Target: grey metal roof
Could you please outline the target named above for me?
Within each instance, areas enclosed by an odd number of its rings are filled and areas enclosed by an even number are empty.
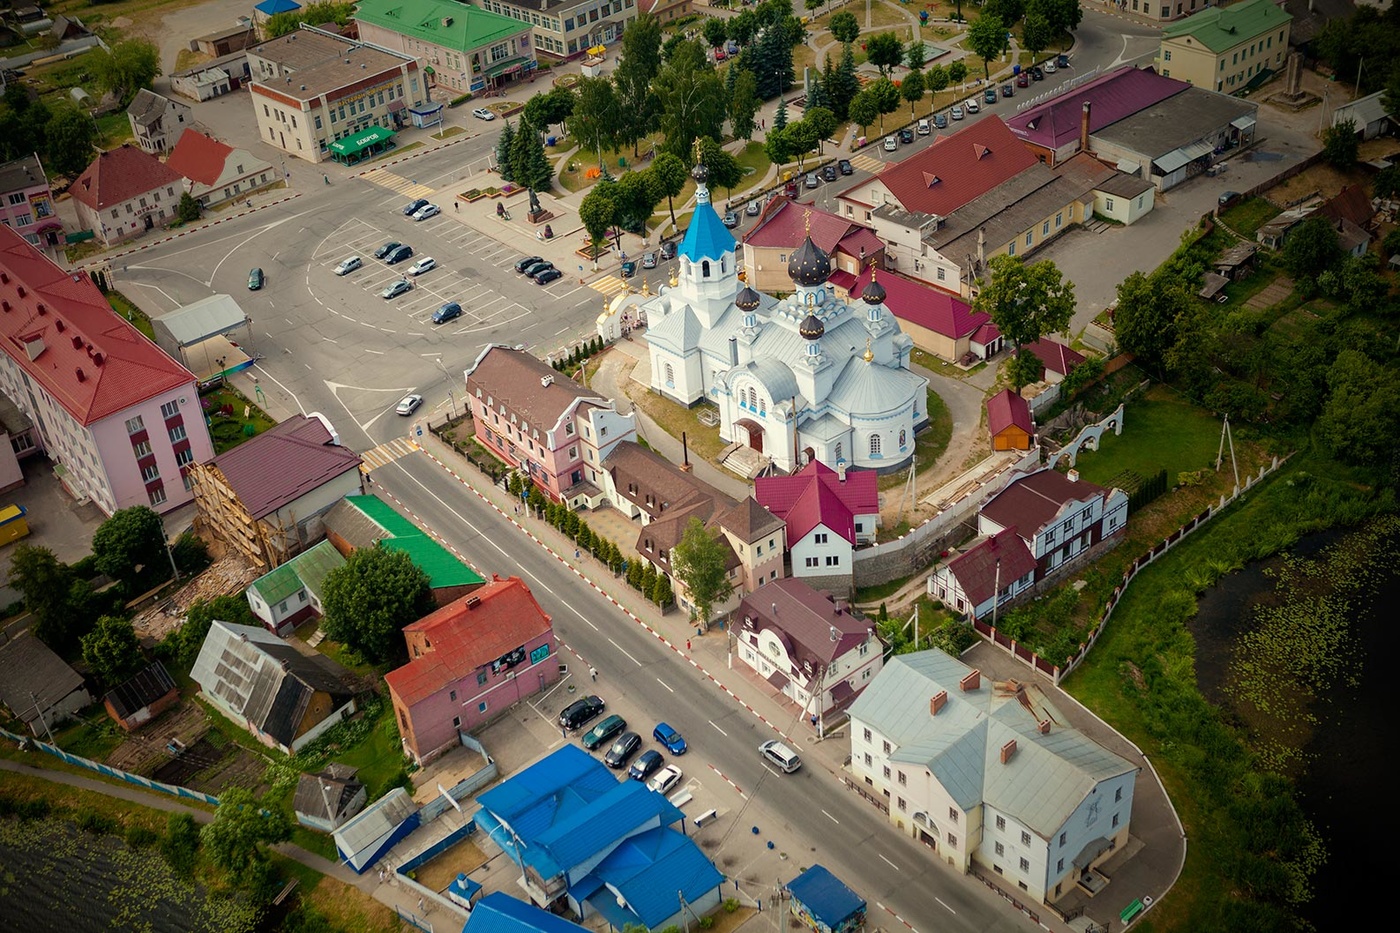
[[[156,661],[126,681],[114,688],[104,697],[118,717],[123,719],[157,701],[176,688],[175,683],[161,662]]]
[[[688,304],[678,304],[671,312],[657,319],[654,311],[649,311],[647,337],[648,344],[657,345],[681,355],[697,344],[702,330],[700,322]],[[672,299],[678,301],[680,297],[678,293],[672,293]],[[660,305],[652,305],[653,309]]]
[[[250,320],[234,298],[226,294],[215,294],[199,300],[154,319],[153,326],[166,331],[181,348],[250,324]]]
[[[356,777],[357,770],[341,763],[332,763],[318,774],[301,774],[294,796],[293,806],[294,812],[331,821],[337,821],[344,816],[347,808],[364,786]],[[327,812],[327,801],[335,808],[335,813]]]
[[[1213,147],[1209,142],[1197,141],[1188,144],[1165,154],[1154,159],[1154,163],[1163,174],[1169,174],[1193,161],[1209,154],[1213,151]]]
[[[1339,106],[1333,111],[1332,124],[1334,126],[1348,119],[1354,120],[1358,130],[1390,116],[1384,100],[1385,92],[1380,91]]]
[[[1155,159],[1197,140],[1243,115],[1257,115],[1258,104],[1205,89],[1191,87],[1155,105],[1123,119],[1092,134],[1092,138],[1104,140]]]
[[[35,635],[26,630],[0,647],[0,698],[13,714],[28,725],[40,717],[36,705],[47,711],[60,703],[74,691],[83,687],[84,679]]]
[[[928,384],[928,379],[907,370],[866,361],[860,356],[850,356],[827,397],[827,405],[839,411],[874,417],[893,412],[906,406],[912,398],[918,398]]]
[[[999,809],[1046,837],[1058,829],[1098,782],[1136,770],[1135,766],[1074,730],[1037,688],[991,682],[985,678],[977,690],[965,691],[958,686],[972,668],[936,649],[893,657],[854,702],[849,713],[853,722],[871,726],[896,745],[890,760],[928,769],[963,810],[986,804]],[[941,691],[947,692],[947,702],[936,716],[930,713],[930,700]],[[1017,752],[1004,764],[999,760],[1002,746],[1015,739]],[[1054,725],[1044,734],[1036,725],[1047,718]]]
[[[16,192],[27,187],[48,183],[47,178],[37,154],[33,154],[0,164],[0,193]]]
[[[138,125],[149,126],[161,118],[172,104],[187,111],[191,109],[186,105],[177,103],[148,89],[142,88],[138,92],[127,109],[127,113]]]
[[[418,807],[403,788],[397,787],[346,823],[335,830],[334,837],[338,848],[352,857],[367,848],[392,831],[417,811]]]

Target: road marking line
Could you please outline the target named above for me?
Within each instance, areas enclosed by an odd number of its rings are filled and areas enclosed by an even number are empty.
[[[670,692],[674,694],[676,691],[658,677],[656,680],[664,687]]]
[[[712,721],[709,721],[709,724],[723,735],[727,737],[728,733]]]
[[[834,823],[839,824],[839,820],[838,820],[828,812],[824,808],[820,811],[826,816]]]
[[[634,662],[637,666],[641,666],[641,663],[634,657],[624,649],[621,648],[613,639],[609,638],[609,643],[613,645],[617,650]]]
[[[881,854],[877,853],[879,857],[897,871],[900,870],[897,865],[891,861]]]

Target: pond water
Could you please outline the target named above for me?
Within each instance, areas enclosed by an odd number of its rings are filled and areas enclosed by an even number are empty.
[[[190,933],[204,930],[231,933],[252,928],[245,909],[222,898],[210,898],[192,883],[173,876],[157,848],[131,850],[120,837],[89,834],[60,819],[28,820],[0,817],[0,930],[25,932],[63,929],[72,933],[105,933],[116,930],[138,933]]]
[[[1305,750],[1308,767],[1297,783],[1300,803],[1325,839],[1329,859],[1314,878],[1314,899],[1302,914],[1319,929],[1337,929],[1346,924],[1374,920],[1374,904],[1357,894],[1362,879],[1378,877],[1375,820],[1389,808],[1388,747],[1382,736],[1390,734],[1390,690],[1381,665],[1397,651],[1397,628],[1385,607],[1400,604],[1400,574],[1392,567],[1366,601],[1355,600],[1353,631],[1360,666],[1355,685],[1340,683],[1313,711],[1320,722]],[[1199,689],[1213,704],[1228,705],[1222,691],[1232,648],[1239,635],[1250,628],[1255,608],[1274,599],[1274,583],[1265,572],[1280,562],[1272,558],[1224,578],[1200,599],[1192,630],[1197,644],[1196,659]],[[1294,555],[1312,559],[1342,539],[1341,531],[1308,536],[1293,549]]]

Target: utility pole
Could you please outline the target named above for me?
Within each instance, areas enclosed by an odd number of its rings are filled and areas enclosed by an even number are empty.
[[[39,704],[38,698],[31,690],[29,694],[34,704],[35,709],[44,728],[49,740],[49,744],[57,747],[53,737],[46,717]]]
[[[999,584],[1000,574],[1000,557],[996,558],[995,566],[993,603],[993,616],[992,627],[995,629],[997,625],[998,612],[1000,599],[1000,588]]]
[[[1216,469],[1218,473],[1222,464],[1225,447],[1228,442],[1234,475],[1235,489],[1239,490],[1240,484],[1238,466],[1233,445],[1233,439],[1228,420],[1228,413],[1226,413],[1223,423],[1222,432],[1216,463]]]

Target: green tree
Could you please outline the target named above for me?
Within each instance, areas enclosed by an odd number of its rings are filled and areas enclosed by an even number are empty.
[[[663,573],[658,573],[656,582],[650,595],[650,600],[663,610],[674,602],[674,596],[669,576]]]
[[[820,151],[825,141],[834,133],[838,126],[838,122],[834,114],[827,107],[813,106],[807,109],[801,122],[810,128],[812,137],[815,141]]]
[[[1119,346],[1136,357],[1140,363],[1161,378],[1165,377],[1165,356],[1176,340],[1176,322],[1184,304],[1194,299],[1176,279],[1161,272],[1150,275],[1135,271],[1117,286],[1117,304],[1113,316],[1114,334]]]
[[[864,88],[850,102],[848,110],[849,119],[862,128],[866,128],[872,125],[881,118],[879,103],[870,88]]]
[[[671,60],[658,76],[655,85],[661,108],[661,129],[665,135],[664,150],[686,160],[693,158],[692,149],[695,139],[704,136],[720,138],[726,113],[723,82],[706,59],[703,51],[695,42],[681,44]]]
[[[728,28],[730,36],[737,43],[742,46],[749,44],[760,28],[756,15],[752,9],[744,9],[728,21]]]
[[[705,19],[701,28],[702,34],[709,48],[717,48],[723,45],[727,37],[727,29],[725,21],[716,17],[710,17]]]
[[[861,29],[854,13],[844,10],[831,14],[828,29],[836,40],[848,45],[855,42],[860,35]]]
[[[133,506],[116,512],[99,526],[93,535],[92,546],[98,568],[110,578],[130,583],[163,580],[170,576],[169,559],[166,552],[166,540],[160,516],[148,506]]]
[[[532,191],[547,191],[552,187],[553,169],[545,153],[540,131],[527,121],[522,120],[519,131],[512,142],[510,154],[512,181]]]
[[[968,73],[967,64],[960,59],[949,64],[947,71],[949,82],[953,85],[959,85],[963,83]]]
[[[789,162],[797,151],[787,128],[780,129],[774,128],[768,132],[764,145],[765,153],[775,166],[780,166]]]
[[[1391,114],[1400,113],[1400,68],[1392,67],[1384,91],[1383,102],[1386,108],[1386,112]]]
[[[940,65],[932,65],[925,75],[925,83],[928,90],[936,94],[947,88],[949,84],[949,77],[947,69]]]
[[[0,109],[0,156],[6,161],[18,159],[34,153],[47,151],[47,126],[53,115],[43,100],[30,101],[26,87],[21,81],[8,82],[4,98],[4,107]]]
[[[580,219],[583,223],[593,249],[593,262],[597,262],[599,249],[605,240],[617,214],[617,206],[614,200],[607,194],[606,190],[600,191],[596,187],[580,201],[579,211]]]
[[[854,53],[849,43],[843,46],[840,59],[825,83],[833,111],[840,120],[851,119],[848,109],[852,100],[861,89],[857,75]]]
[[[996,15],[983,15],[971,24],[967,32],[967,46],[984,62],[984,77],[990,80],[989,61],[1005,53],[1008,48],[1007,30],[1004,22]]]
[[[197,658],[214,619],[232,624],[257,626],[262,624],[252,612],[247,600],[240,595],[221,595],[210,599],[198,599],[190,605],[186,612],[185,622],[161,643],[162,654],[168,656],[180,667],[188,670]]]
[[[926,43],[920,39],[913,39],[905,49],[904,54],[905,66],[912,71],[922,71],[928,56]]]
[[[514,181],[513,168],[513,147],[516,131],[511,122],[507,118],[498,137],[495,149],[495,159],[497,170],[503,181],[510,182]]]
[[[1393,369],[1376,362],[1359,349],[1348,348],[1339,352],[1329,371],[1327,380],[1330,394],[1317,425],[1318,434],[1340,460],[1349,464],[1382,466],[1390,464],[1395,456],[1397,432],[1400,427],[1400,408],[1395,407],[1394,400],[1400,388],[1400,381]]]
[[[177,220],[183,223],[190,223],[198,220],[202,212],[202,206],[198,199],[188,192],[184,192],[181,196],[176,213]]]
[[[572,135],[585,147],[594,151],[602,165],[603,159],[602,152],[613,151],[618,147],[620,125],[622,121],[620,105],[613,82],[607,77],[584,77],[578,82],[576,99],[569,125]]]
[[[707,629],[716,605],[721,605],[728,600],[734,589],[726,568],[727,549],[717,536],[711,533],[698,518],[692,517],[677,544],[673,547],[671,555],[673,574],[685,587],[702,627]]]
[[[905,49],[901,41],[894,32],[885,32],[873,35],[867,39],[865,50],[868,62],[876,67],[882,77],[889,77],[895,67],[903,62]]]
[[[91,66],[98,84],[126,104],[133,98],[138,90],[151,88],[154,77],[160,73],[160,58],[159,51],[155,44],[146,39],[138,37],[117,42],[107,51],[98,51],[94,53]]]
[[[728,114],[733,135],[744,140],[751,140],[756,127],[756,117],[761,104],[757,92],[757,80],[751,71],[735,67],[729,71],[736,76],[728,100]]]
[[[649,169],[667,200],[672,226],[678,226],[674,210],[673,198],[681,193],[689,177],[685,162],[673,153],[663,152],[656,156]]]
[[[348,25],[353,15],[355,3],[317,2],[289,12],[276,14],[269,18],[264,27],[268,38],[275,38],[297,31],[302,22],[315,25],[333,22],[340,26]]]
[[[926,94],[924,75],[919,70],[912,70],[906,75],[901,84],[900,89],[901,97],[911,105],[911,117],[915,115],[918,104],[922,101]]]
[[[1389,291],[1389,284],[1375,269],[1375,257],[1369,252],[1360,257],[1349,255],[1339,264],[1334,264],[1318,276],[1318,285],[1323,293],[1343,303],[1354,313],[1360,313],[1379,306]]]
[[[84,635],[80,640],[83,659],[94,674],[106,685],[114,686],[139,670],[145,663],[140,644],[131,622],[124,618],[104,615],[98,618],[91,631]]]
[[[92,117],[72,104],[64,103],[55,109],[45,127],[49,167],[60,174],[75,176],[81,173],[95,157],[94,141],[96,137],[96,129]]]
[[[1026,5],[1025,0],[983,0],[981,7],[981,16],[996,15],[1008,28],[1018,22],[1025,15]]]
[[[572,114],[576,97],[572,88],[561,85],[548,93],[535,94],[526,103],[523,116],[530,124],[546,132],[551,125],[564,123]]]
[[[1282,260],[1289,273],[1297,279],[1316,280],[1320,274],[1342,258],[1343,253],[1336,229],[1327,218],[1315,216],[1304,221],[1288,234],[1282,252]]]
[[[47,645],[62,654],[74,647],[90,622],[84,616],[86,609],[85,600],[81,599],[85,581],[79,581],[71,568],[57,559],[53,552],[45,547],[21,543],[12,552],[8,581],[22,596],[34,620],[34,631]]]
[[[1349,169],[1356,165],[1359,155],[1359,140],[1357,136],[1355,120],[1349,118],[1326,128],[1323,133],[1323,151],[1325,160],[1338,169]]]
[[[658,21],[649,14],[642,14],[628,24],[623,34],[621,59],[613,76],[618,104],[628,119],[622,120],[618,135],[622,144],[633,146],[633,155],[637,157],[639,143],[656,125],[658,103],[651,85],[661,68],[661,29]]]
[[[1035,354],[1028,350],[1018,349],[1009,360],[1005,371],[1013,386],[1018,392],[1023,387],[1039,380],[1043,373],[1043,364]]]
[[[991,281],[982,287],[973,305],[976,310],[989,314],[999,329],[1017,349],[1035,342],[1044,336],[1064,331],[1073,317],[1075,302],[1073,284],[1064,280],[1060,271],[1051,260],[1043,260],[1028,264],[1018,257],[999,255],[990,260]]]
[[[645,562],[639,558],[633,557],[628,560],[627,567],[626,580],[629,586],[636,590],[641,591],[644,572],[643,566]]]
[[[1042,13],[1050,23],[1055,32],[1063,34],[1067,37],[1069,32],[1076,31],[1082,19],[1080,0],[1031,0],[1030,9],[1036,9]]]
[[[405,552],[374,546],[355,550],[344,564],[328,574],[323,585],[323,629],[328,636],[341,643],[372,663],[384,663],[402,655],[404,650],[399,634],[402,628],[432,611],[434,603],[430,580]]]
[[[217,866],[234,876],[243,876],[266,858],[264,848],[288,840],[291,834],[291,827],[281,807],[264,808],[249,789],[232,785],[223,791],[213,820],[200,830],[200,839],[203,847]]]
[[[701,140],[701,158],[708,172],[708,184],[712,191],[721,187],[731,192],[733,188],[743,179],[743,169],[735,157],[723,148],[714,138],[706,137]]]
[[[161,853],[170,868],[182,877],[190,877],[193,873],[200,839],[198,827],[191,813],[171,813],[167,819],[167,829],[161,841]]]
[[[660,184],[649,171],[629,171],[619,179],[615,189],[615,201],[618,209],[615,223],[628,231],[647,235],[646,225],[657,207],[665,196]]]
[[[644,597],[649,599],[651,594],[654,590],[658,574],[654,565],[649,562],[643,562],[639,591]]]
[[[1051,44],[1054,36],[1054,31],[1049,21],[1042,12],[1035,10],[1027,14],[1022,29],[1021,45],[1036,57]]]
[[[773,129],[781,131],[787,128],[789,122],[787,108],[787,103],[785,99],[780,98],[775,115]]]
[[[884,132],[883,119],[885,115],[894,113],[899,107],[901,99],[899,90],[889,78],[880,78],[871,83],[866,90],[872,96],[880,115],[880,130]]]

